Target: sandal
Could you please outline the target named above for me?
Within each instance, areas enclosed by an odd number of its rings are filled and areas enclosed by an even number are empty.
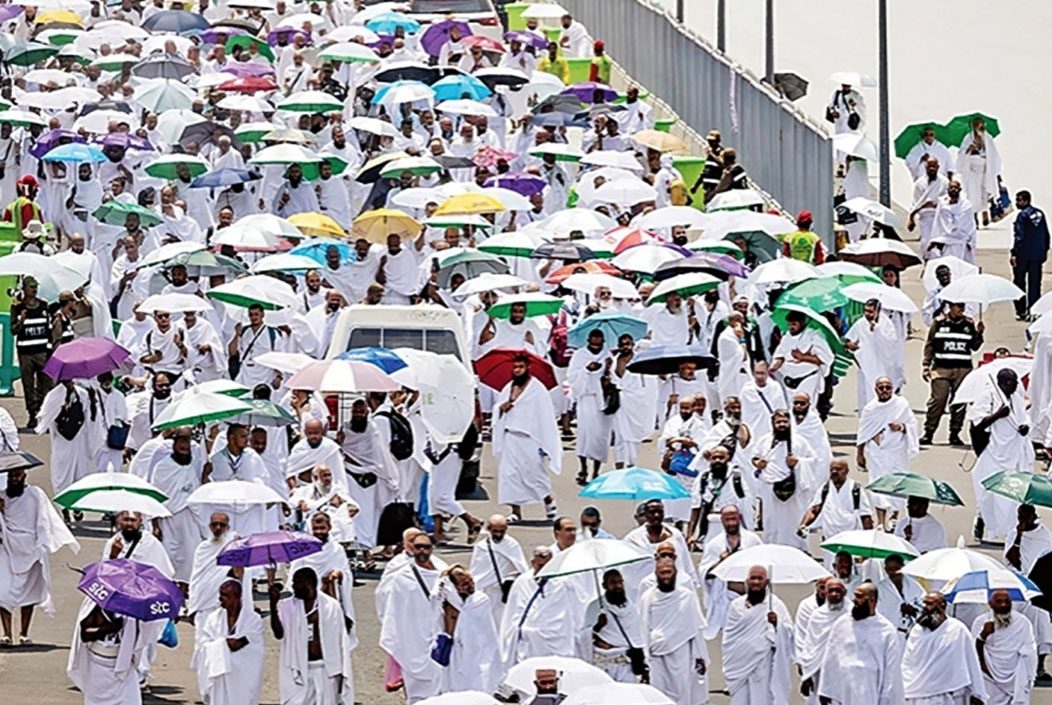
[[[579,486],[584,487],[588,482],[588,475],[587,471],[583,471],[578,473],[575,478],[575,481]]]
[[[520,523],[521,519],[514,514],[508,514],[506,517],[506,523],[509,525],[516,524]]]
[[[0,637],[0,647],[7,647],[11,646],[12,642],[12,638],[8,636]]]
[[[467,535],[467,543],[470,545],[474,543],[477,539],[481,532],[482,526],[482,522],[477,522],[476,524],[469,528],[469,531]]]

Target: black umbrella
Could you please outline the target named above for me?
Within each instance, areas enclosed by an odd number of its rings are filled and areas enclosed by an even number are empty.
[[[410,156],[405,152],[400,150],[400,151],[388,153],[374,158],[362,166],[356,176],[356,181],[360,183],[374,183],[380,180],[383,168],[393,161]]]
[[[166,32],[180,34],[189,33],[195,31],[202,31],[209,28],[209,22],[201,14],[178,10],[162,10],[152,15],[142,22],[142,28],[151,32],[162,33]]]
[[[809,85],[808,81],[802,77],[794,73],[787,72],[785,73],[775,73],[774,78],[774,85],[789,101],[795,101],[805,96]]]
[[[670,261],[659,266],[653,273],[653,279],[658,282],[681,274],[694,273],[705,273],[725,281],[731,276],[709,259],[688,257],[683,259]]]
[[[477,166],[472,159],[468,157],[461,157],[445,155],[441,155],[435,159],[444,169],[470,168],[474,168]]]
[[[508,86],[512,88],[517,88],[522,86],[529,82],[529,79],[524,75],[516,73],[499,73],[500,69],[484,69],[476,74],[477,78],[490,88],[493,89],[497,86]],[[488,71],[493,73],[484,73]]]
[[[135,111],[126,101],[116,101],[107,99],[94,102],[85,103],[79,111],[78,116],[83,116],[98,110],[112,110],[131,114]]]
[[[1052,613],[1052,552],[1048,552],[1036,560],[1029,573],[1030,580],[1036,584],[1043,594],[1030,600],[1034,606]]]
[[[596,258],[595,252],[586,247],[568,242],[557,242],[555,243],[546,243],[536,248],[531,255],[531,258],[538,259],[547,259],[562,260],[568,262],[575,262],[591,260]]]
[[[236,137],[234,132],[230,127],[211,121],[205,121],[185,126],[179,141],[180,145],[185,149],[191,143],[196,142],[199,147],[215,142],[219,137],[224,136],[230,138],[232,146],[240,151],[242,145],[241,141]]]
[[[44,462],[31,453],[23,451],[17,451],[6,453],[0,453],[0,473],[7,473],[19,470],[26,470],[44,465]]]
[[[555,94],[546,98],[539,103],[534,110],[534,116],[542,113],[549,108],[554,111],[558,112],[562,112],[574,115],[584,110],[585,106],[576,96],[569,94]]]
[[[132,75],[142,78],[154,79],[159,78],[170,79],[182,81],[186,77],[197,74],[195,67],[184,59],[175,55],[163,54],[154,54],[140,61],[131,68]]]
[[[390,83],[401,80],[408,80],[419,81],[429,85],[442,78],[442,72],[437,68],[414,62],[394,65],[375,74],[374,79],[380,83]]]
[[[717,366],[717,359],[706,354],[701,347],[680,345],[653,345],[634,356],[627,368],[630,372],[647,375],[674,375],[678,373],[681,365],[686,362],[693,362],[699,370]]]

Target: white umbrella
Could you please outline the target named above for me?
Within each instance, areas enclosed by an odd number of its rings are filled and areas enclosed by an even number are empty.
[[[393,206],[403,209],[409,209],[424,210],[429,203],[439,204],[447,198],[437,190],[439,189],[423,187],[415,187],[398,191],[395,195],[391,197],[391,202]]]
[[[107,471],[90,474],[72,484],[53,498],[61,506],[68,506],[72,503],[80,501],[83,497],[96,492],[111,490],[119,490],[147,494],[155,499],[160,500],[166,499],[166,495],[153,485],[144,479],[131,473]]]
[[[563,91],[566,86],[559,77],[546,72],[534,71],[529,84],[524,89],[527,95],[533,95],[539,101]]]
[[[154,34],[145,39],[142,44],[141,53],[144,58],[152,54],[154,54],[166,52],[165,47],[169,40],[175,43],[176,53],[185,57],[192,46],[194,46],[193,41],[186,37],[166,33],[164,34]]]
[[[267,147],[261,150],[249,159],[249,163],[260,165],[285,165],[322,162],[322,158],[316,154],[299,145],[283,143]]]
[[[42,127],[46,127],[48,123],[44,118],[37,114],[13,108],[0,112],[0,123],[9,123],[19,125],[34,125]]]
[[[614,266],[621,270],[646,274],[653,274],[659,266],[665,263],[683,259],[683,255],[674,249],[654,244],[644,244],[624,250],[610,261]]]
[[[148,314],[152,314],[159,311],[171,313],[199,312],[211,310],[212,306],[209,302],[196,295],[179,293],[170,293],[150,295],[138,306],[139,311]]]
[[[763,206],[766,202],[762,195],[751,189],[735,189],[715,195],[706,205],[706,212],[712,212],[742,210],[758,206]]]
[[[747,578],[749,569],[754,566],[762,566],[768,569],[770,582],[777,584],[809,583],[830,574],[808,554],[794,547],[776,544],[762,544],[735,553],[718,565],[712,571],[713,575],[727,582],[744,582]]]
[[[852,300],[863,303],[871,299],[880,300],[881,308],[891,311],[906,313],[916,313],[918,308],[909,297],[900,289],[883,284],[864,282],[849,285],[842,290],[843,295]]]
[[[162,245],[145,256],[137,263],[135,268],[140,269],[152,266],[161,265],[179,256],[205,250],[206,246],[202,243],[188,242],[176,242]]]
[[[260,113],[271,112],[275,109],[270,103],[256,95],[235,94],[231,94],[226,96],[217,103],[217,107],[227,110],[242,112],[251,112]]]
[[[196,93],[181,82],[167,79],[158,79],[142,82],[135,90],[133,94],[133,100],[147,110],[156,113],[160,113],[173,109],[189,109],[197,97]]]
[[[852,555],[870,558],[883,558],[891,554],[898,554],[908,561],[910,557],[916,557],[920,555],[918,550],[904,539],[882,530],[849,530],[837,534],[823,541],[820,546],[827,551],[834,552],[845,550]]]
[[[639,203],[655,201],[657,197],[657,193],[654,187],[638,179],[633,180],[620,180],[605,183],[594,192],[593,199],[601,202],[632,206]]]
[[[937,298],[947,302],[975,303],[985,308],[993,303],[1005,301],[1013,301],[1025,295],[1023,291],[1008,279],[995,275],[983,273],[976,273],[954,280],[937,294]]]
[[[252,410],[252,405],[228,395],[203,391],[185,394],[179,399],[168,406],[153,420],[152,428],[156,429],[206,424],[241,414]]]
[[[780,258],[758,265],[748,277],[748,281],[754,285],[784,283],[792,283],[820,276],[817,270],[812,264],[789,258]]]
[[[376,118],[359,116],[351,119],[348,124],[352,129],[369,133],[381,136],[387,136],[396,137],[398,133],[397,129],[390,123]]]
[[[524,211],[532,209],[533,205],[526,197],[510,189],[497,186],[483,188],[480,193],[496,199],[510,211]]]
[[[288,220],[279,216],[267,213],[258,213],[244,216],[235,221],[234,225],[250,227],[276,237],[296,239],[302,239],[303,234],[295,225]]]
[[[418,701],[416,705],[500,705],[500,702],[490,695],[479,691],[461,691],[457,692],[448,692],[437,696],[431,697]]]
[[[57,300],[59,294],[66,290],[73,291],[85,283],[85,278],[80,272],[68,266],[55,262],[51,257],[29,252],[17,252],[0,257],[0,276],[31,276],[38,281],[38,296],[49,301]]]
[[[1043,316],[1052,310],[1052,292],[1047,292],[1040,297],[1030,308],[1031,314],[1035,316]]]
[[[310,270],[319,268],[319,263],[313,259],[303,255],[287,253],[279,253],[264,257],[253,264],[250,269],[253,273],[276,272],[294,272]]]
[[[627,151],[599,150],[600,151],[591,152],[583,156],[580,163],[588,165],[602,167],[612,167],[632,172],[637,172],[642,173],[644,168],[632,153]]]
[[[253,275],[231,281],[214,288],[207,292],[207,296],[231,305],[246,308],[258,303],[266,310],[278,310],[296,308],[299,302],[292,288],[283,282],[266,275]]]
[[[529,283],[522,278],[509,274],[502,274],[485,272],[461,284],[452,294],[456,298],[464,298],[479,293],[525,286]]]
[[[276,105],[278,110],[296,112],[321,113],[337,112],[343,109],[343,103],[326,92],[314,90],[305,90],[293,93],[282,99]]]
[[[603,570],[653,559],[652,554],[618,540],[597,538],[575,543],[571,548],[558,554],[555,558],[547,563],[536,577],[542,578],[559,577]],[[600,584],[596,575],[596,586]]]
[[[44,85],[52,83],[63,86],[76,80],[72,74],[56,69],[34,69],[25,74],[23,78],[26,82]]]
[[[442,444],[459,442],[474,419],[476,386],[474,376],[456,357],[408,348],[397,348],[392,351],[405,361],[408,367],[393,372],[391,376],[394,380],[420,393],[421,417],[433,441]]]
[[[704,229],[703,238],[708,239],[722,239],[729,235],[739,233],[760,232],[773,236],[781,235],[795,231],[796,227],[794,223],[785,217],[766,213],[758,213],[750,211],[720,211],[720,212],[708,214],[708,219],[700,226]]]
[[[832,145],[836,151],[845,153],[873,163],[877,163],[879,158],[876,144],[864,135],[851,133],[843,133],[834,136],[832,140]]]
[[[127,113],[115,110],[106,109],[104,110],[97,110],[77,118],[74,122],[71,129],[75,131],[83,130],[89,133],[103,135],[109,133],[109,122],[126,123],[132,127],[138,126],[139,119]]]
[[[423,101],[430,105],[434,103],[434,91],[429,86],[415,83],[408,83],[390,88],[383,94],[379,102],[386,106],[395,106],[406,103],[415,103],[419,101]]]
[[[610,676],[602,670],[580,659],[570,657],[552,656],[526,658],[511,668],[505,677],[504,684],[523,693],[532,694],[536,692],[534,683],[536,670],[555,670],[559,676],[559,693],[570,695],[583,689],[588,689],[609,684],[613,682]]]
[[[531,252],[545,242],[539,232],[535,233],[528,231],[520,230],[501,233],[490,237],[481,242],[478,249],[509,257],[529,257]]]
[[[988,363],[980,365],[969,372],[954,393],[954,403],[970,403],[976,401],[982,394],[996,385],[996,376],[1002,369],[1012,369],[1020,380],[1030,374],[1033,368],[1034,358],[1008,357],[993,360]]]
[[[530,156],[542,157],[545,155],[553,155],[557,157],[564,157],[574,159],[579,159],[583,158],[584,154],[581,150],[567,143],[547,142],[539,146],[531,148],[528,152]],[[444,105],[440,103],[439,108]]]
[[[611,166],[604,166],[582,174],[577,179],[575,188],[579,197],[579,203],[589,205],[595,200],[596,191],[601,187],[596,185],[600,177],[606,182],[602,186],[617,181],[637,182],[641,183],[639,175],[627,170]]]
[[[205,392],[216,394],[228,395],[236,398],[247,394],[250,390],[243,385],[230,379],[219,378],[217,379],[198,383],[181,393],[175,396],[176,401],[190,394]]]
[[[968,572],[990,569],[1003,570],[1003,565],[987,555],[965,548],[964,538],[959,536],[956,547],[931,550],[903,567],[903,572],[914,577],[937,581],[947,581],[955,579]]]
[[[525,19],[552,20],[559,19],[569,13],[559,4],[535,3],[529,5],[520,16]]]
[[[561,282],[561,286],[567,289],[584,293],[590,296],[595,294],[596,289],[603,287],[609,289],[613,298],[618,299],[639,299],[639,293],[631,282],[606,273],[579,273],[571,275]]]
[[[295,373],[307,365],[317,361],[316,359],[303,353],[293,352],[267,352],[259,355],[253,360],[259,365],[273,369],[288,375]]]
[[[381,174],[381,178],[397,178],[401,177],[402,173],[407,171],[412,174],[419,173],[424,173],[424,170],[429,170],[433,173],[441,170],[442,166],[437,162],[429,157],[423,156],[407,157],[395,160],[386,164],[382,167]]]
[[[287,27],[299,29],[309,23],[315,32],[322,29],[328,30],[332,28],[331,22],[325,17],[319,14],[306,12],[288,16],[279,22],[278,27]]]
[[[440,102],[435,105],[435,110],[443,113],[459,115],[469,115],[484,116],[488,118],[498,118],[499,116],[493,108],[486,104],[478,101],[467,99],[458,99]]]
[[[259,230],[250,226],[235,223],[232,225],[217,231],[212,241],[213,245],[219,246],[223,245],[230,246],[238,250],[251,251],[272,251],[278,249],[281,245],[278,237],[270,233]]]
[[[186,127],[203,122],[207,120],[204,116],[189,110],[171,110],[159,115],[157,129],[165,141],[170,144],[177,143]],[[97,113],[105,111],[96,111],[84,117],[89,118]],[[104,124],[103,134],[107,131]]]
[[[618,682],[605,684],[579,690],[563,701],[562,705],[675,705],[674,701],[656,688],[647,684]]]
[[[365,14],[371,7],[356,14],[352,20],[352,24],[341,26],[326,34],[326,38],[334,42],[349,42],[360,41],[364,44],[372,44],[378,42],[381,38],[374,32],[357,23],[361,15]]]
[[[246,505],[287,504],[287,500],[267,486],[253,481],[235,480],[206,483],[195,490],[187,499],[187,504],[248,506]]]
[[[849,199],[842,204],[844,208],[864,216],[881,224],[891,227],[897,227],[901,224],[898,217],[891,209],[876,201],[862,197],[858,197]]]
[[[399,390],[401,386],[380,368],[369,363],[352,360],[333,359],[309,363],[286,381],[286,388],[323,392],[356,394],[366,392],[386,392]]]
[[[847,276],[858,277],[869,280],[873,283],[876,283],[877,275],[872,270],[855,263],[842,261],[838,260],[821,264],[816,267],[820,277],[837,276]]]
[[[70,508],[77,511],[85,511],[106,513],[135,512],[153,518],[163,518],[171,516],[171,512],[162,504],[152,497],[143,494],[121,489],[107,489],[94,491],[75,502]]]
[[[631,224],[640,228],[649,230],[668,229],[678,226],[683,226],[689,229],[702,229],[710,219],[703,213],[689,206],[666,206],[652,211],[642,216]]]
[[[540,221],[535,221],[531,229],[554,237],[561,235],[568,236],[574,231],[580,231],[586,234],[591,233],[601,233],[617,226],[616,221],[598,212],[582,208],[572,208],[562,210]]]
[[[858,88],[870,88],[878,86],[876,80],[865,74],[855,71],[840,71],[834,73],[830,76],[830,80],[838,85],[848,85]]]

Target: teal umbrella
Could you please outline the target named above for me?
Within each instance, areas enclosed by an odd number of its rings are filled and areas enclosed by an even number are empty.
[[[31,42],[17,42],[8,50],[4,52],[3,61],[10,65],[26,67],[34,65],[51,57],[58,53],[59,47],[30,41]]]
[[[948,483],[936,480],[927,476],[913,473],[892,473],[876,479],[869,483],[865,488],[871,492],[900,498],[917,497],[927,499],[933,503],[951,506],[964,506],[964,502],[953,487]]]
[[[115,200],[111,200],[103,204],[92,213],[93,217],[109,225],[124,226],[128,215],[134,214],[138,216],[143,227],[149,227],[161,224],[162,220],[157,214],[135,203],[128,203]]]
[[[614,499],[636,501],[684,499],[691,495],[674,477],[656,471],[638,467],[631,467],[625,469],[606,472],[588,483],[579,493],[580,497],[592,499]]]
[[[998,472],[982,482],[983,488],[1009,498],[1017,502],[1039,506],[1052,507],[1052,481],[1045,477],[1032,472]]]
[[[843,293],[844,284],[835,277],[825,277],[814,279],[809,279],[793,284],[780,295],[775,306],[796,305],[820,313],[841,307],[848,303],[848,299]]]

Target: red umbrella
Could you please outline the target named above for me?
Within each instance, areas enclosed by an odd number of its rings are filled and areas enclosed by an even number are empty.
[[[574,274],[585,273],[593,274],[595,273],[606,274],[617,277],[623,276],[621,270],[605,261],[595,260],[591,260],[583,262],[574,263],[560,267],[551,273],[545,280],[546,283],[558,285],[570,276]]]
[[[231,80],[219,85],[219,90],[223,91],[244,93],[248,94],[275,90],[279,87],[273,80],[262,77],[244,77]]]
[[[548,361],[525,349],[519,348],[495,348],[478,359],[474,364],[475,371],[481,382],[494,389],[501,390],[512,380],[512,365],[515,358],[521,356],[528,358],[528,364],[530,375],[542,383],[546,388],[551,389],[558,385],[554,371]]]
[[[479,46],[485,51],[500,53],[507,51],[502,43],[490,37],[479,35],[473,35],[465,37],[460,40],[462,44],[469,47],[474,46]]]
[[[620,254],[624,251],[632,247],[644,244],[653,244],[661,242],[661,238],[656,233],[638,228],[630,229],[626,229],[622,232],[607,234],[619,237],[613,251],[615,255]]]

